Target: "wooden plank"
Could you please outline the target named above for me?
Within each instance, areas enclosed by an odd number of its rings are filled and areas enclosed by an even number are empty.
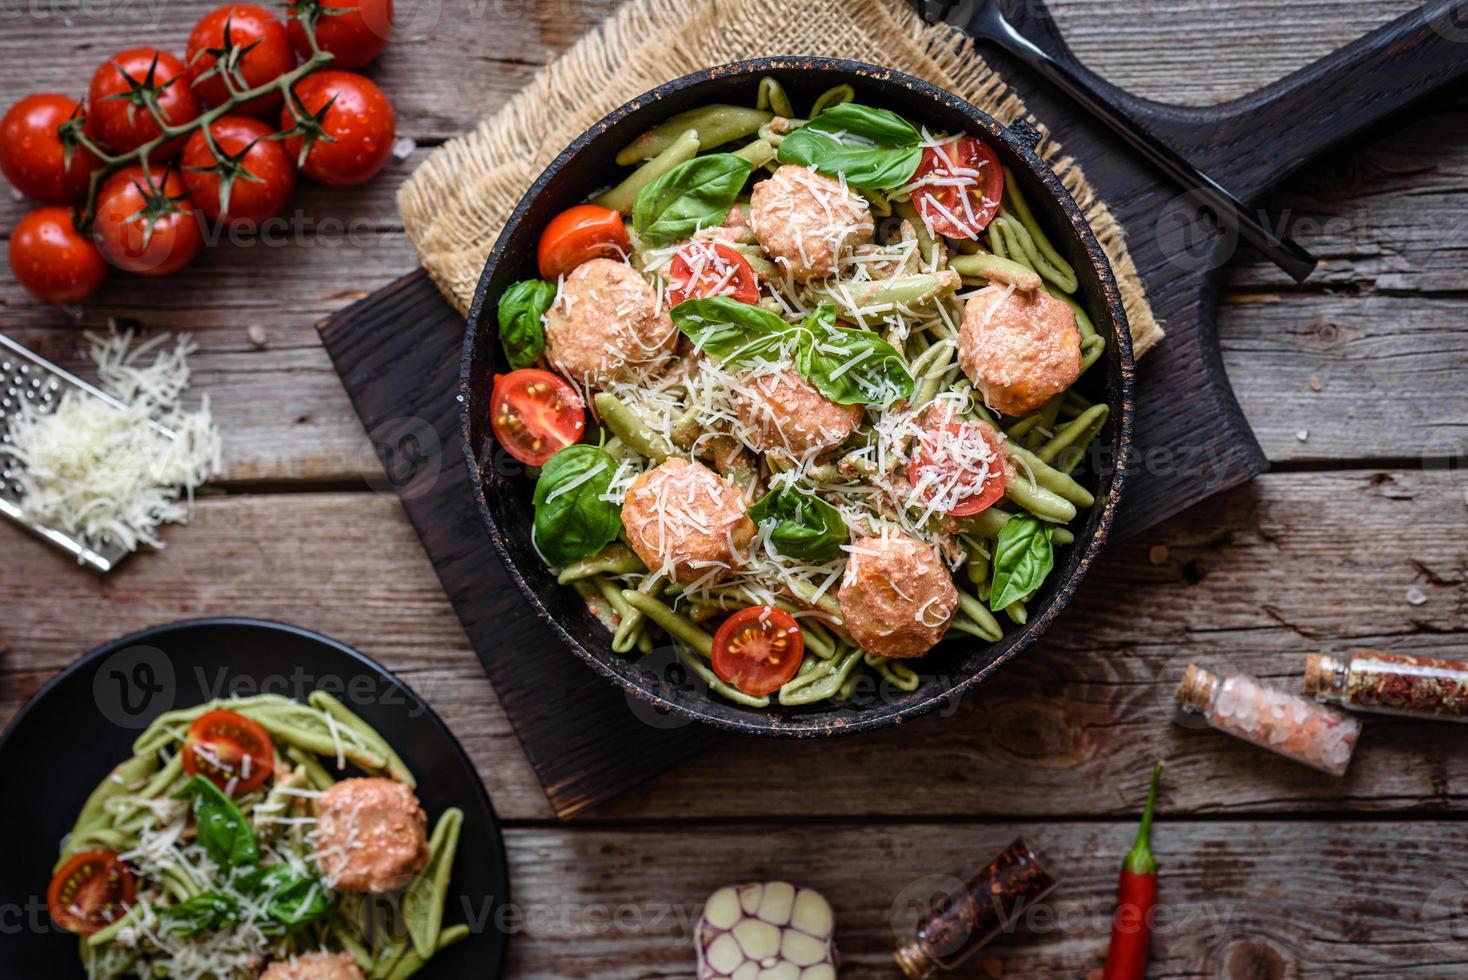
[[[731,742],[594,812],[594,816],[638,819],[872,814],[913,816],[1121,814],[1135,805],[1130,794],[1096,787],[1124,786],[1154,758],[1167,757],[1174,773],[1173,812],[1220,813],[1398,810],[1460,811],[1468,807],[1468,764],[1455,727],[1374,718],[1348,778],[1334,781],[1216,734],[1169,725],[1171,691],[1188,659],[1231,665],[1292,684],[1307,652],[1377,646],[1468,658],[1468,539],[1462,470],[1271,474],[1129,543],[1103,561],[1071,610],[1039,648],[949,713],[868,737],[811,743]],[[254,615],[296,622],[356,645],[418,685],[463,739],[507,817],[546,817],[545,802],[396,500],[364,493],[212,497],[201,502],[195,526],[171,530],[167,552],[136,558],[101,582],[11,526],[0,530],[9,561],[1,567],[0,723],[44,680],[86,648],[141,626],[202,613]],[[1407,593],[1415,587],[1426,601],[1413,606]]]
[[[515,829],[507,834],[518,934],[511,946],[509,975],[534,980],[573,976],[625,980],[692,975],[696,924],[706,895],[724,884],[782,878],[815,887],[832,900],[845,979],[896,977],[890,954],[937,889],[974,870],[1023,833],[1061,883],[1014,931],[1002,935],[955,977],[997,977],[983,965],[992,957],[1008,977],[1082,979],[1100,965],[1110,928],[1118,866],[1135,832],[1131,821],[1105,824],[757,825],[582,831]],[[1468,972],[1468,955],[1462,942],[1462,898],[1468,873],[1460,823],[1170,823],[1165,818],[1154,830],[1162,877],[1149,976],[1176,978],[1447,977]],[[1162,811],[1181,781],[1169,778]],[[1140,775],[1124,787],[1131,796],[1141,793]]]

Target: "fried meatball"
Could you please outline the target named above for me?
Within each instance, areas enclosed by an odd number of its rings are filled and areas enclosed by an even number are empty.
[[[1019,416],[1034,410],[1075,383],[1081,372],[1080,335],[1072,308],[1042,290],[1022,292],[990,285],[967,301],[959,339],[959,358],[962,369],[980,391],[988,408],[1006,415]]]
[[[770,177],[755,184],[752,192],[750,220],[759,243],[775,262],[788,270],[795,279],[802,281],[831,274],[842,257],[873,238],[874,224],[866,201],[835,179],[817,173],[814,169],[784,164]]]
[[[405,784],[383,777],[344,779],[327,790],[318,803],[315,856],[323,874],[332,886],[340,891],[379,894],[404,887],[428,860],[427,817],[412,790]]]
[[[799,460],[844,442],[861,423],[866,414],[862,405],[839,405],[825,398],[814,385],[792,369],[785,369],[776,373],[759,375],[735,391],[735,397],[740,417],[756,447],[762,450],[783,450]]]
[[[656,290],[639,272],[622,262],[607,258],[593,258],[577,266],[564,278],[558,298],[544,317],[549,361],[569,376],[594,388],[612,379],[625,379],[640,370],[664,364],[674,347],[678,334]]]
[[[312,952],[269,964],[258,980],[364,980],[364,975],[353,956],[347,953]]]
[[[944,634],[958,604],[958,594],[949,573],[931,544],[898,531],[887,535],[858,538],[851,543],[849,560],[837,595],[846,628],[854,640],[871,653],[896,659],[923,656]]]
[[[650,569],[657,570],[671,564],[672,577],[685,584],[699,580],[718,581],[728,576],[742,560],[757,529],[746,513],[746,502],[739,488],[699,463],[676,457],[637,477],[627,489],[621,513],[629,545]]]

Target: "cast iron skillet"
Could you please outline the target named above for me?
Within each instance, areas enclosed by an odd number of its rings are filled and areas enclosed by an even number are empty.
[[[450,805],[465,812],[461,840],[452,873],[444,924],[467,922],[470,937],[434,957],[422,977],[492,980],[500,975],[509,937],[496,926],[509,899],[507,862],[497,821],[475,768],[443,723],[413,691],[379,665],[341,643],[301,628],[251,619],[222,618],[178,622],[125,636],[88,653],[48,683],[30,699],[0,739],[0,839],[8,843],[0,869],[0,907],[12,915],[3,922],[3,977],[83,977],[76,937],[53,926],[46,913],[45,894],[62,836],[71,829],[84,801],[113,767],[130,756],[133,741],[158,714],[220,697],[274,693],[302,700],[314,689],[327,690],[376,728],[403,758],[418,780],[417,793],[432,823]]]
[[[1053,172],[1032,152],[1038,134],[1024,123],[1007,129],[964,100],[916,78],[883,68],[844,60],[795,57],[753,60],[704,70],[668,83],[618,108],[571,144],[526,191],[488,258],[469,316],[461,369],[462,435],[476,503],[492,540],[529,602],[577,657],[651,707],[743,734],[810,737],[879,729],[912,718],[972,688],[1033,643],[1063,609],[1103,545],[1121,491],[1131,427],[1133,364],[1126,320],[1108,262],[1080,212]],[[1018,178],[1033,210],[1056,244],[1076,268],[1080,281],[1078,297],[1109,342],[1105,358],[1080,383],[1088,395],[1111,405],[1110,421],[1100,440],[1104,458],[1077,475],[1095,492],[1098,501],[1031,607],[1029,623],[993,645],[970,639],[947,641],[912,666],[923,676],[921,685],[911,693],[875,687],[859,689],[852,703],[759,711],[731,704],[710,693],[665,650],[634,660],[611,652],[609,635],[572,589],[559,586],[531,545],[532,485],[516,462],[497,449],[490,431],[488,407],[494,374],[507,370],[497,335],[496,306],[501,293],[514,281],[535,276],[535,253],[539,235],[550,218],[620,178],[628,170],[615,165],[615,153],[647,128],[678,112],[708,103],[754,104],[758,79],[768,74],[780,80],[799,110],[830,86],[850,83],[859,102],[890,109],[935,131],[968,132],[984,137]],[[555,667],[547,663],[545,683],[555,683]]]

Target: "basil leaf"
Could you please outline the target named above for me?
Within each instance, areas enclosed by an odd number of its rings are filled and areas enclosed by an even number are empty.
[[[1038,589],[1053,567],[1052,527],[1029,515],[1016,515],[1009,518],[1002,527],[998,536],[994,559],[994,573],[990,601],[990,608],[997,613],[1014,602],[1025,598]]]
[[[749,509],[749,518],[761,526],[770,519],[778,522],[770,534],[770,540],[780,554],[802,560],[819,561],[833,557],[848,540],[847,529],[838,509],[815,496],[788,484],[770,491]]]
[[[700,351],[731,365],[756,360],[778,360],[788,355],[781,349],[798,341],[797,328],[773,312],[726,297],[719,296],[685,301],[672,308],[670,315],[676,325]]]
[[[828,109],[786,137],[779,146],[777,157],[780,162],[814,167],[817,171],[831,176],[842,175],[851,186],[868,190],[885,190],[903,186],[911,180],[922,158],[921,135],[910,123],[890,111],[852,103],[844,103]]]
[[[551,566],[563,567],[593,555],[617,537],[621,528],[620,509],[614,501],[600,499],[609,489],[617,469],[617,463],[608,453],[596,446],[580,444],[563,448],[544,466],[537,482],[533,499],[535,511],[533,526],[535,544]]]
[[[179,904],[159,909],[160,915],[169,931],[180,936],[191,936],[206,930],[217,930],[238,921],[240,912],[238,902],[231,896],[216,892],[205,892],[194,896]]]
[[[877,334],[862,329],[844,329],[837,326],[833,307],[823,304],[800,325],[807,335],[796,355],[795,369],[807,379],[829,400],[838,404],[884,404],[897,399],[910,397],[916,385],[901,354]]]
[[[533,366],[545,350],[546,341],[542,319],[554,301],[558,289],[555,284],[542,280],[525,280],[511,285],[500,298],[497,311],[500,340],[511,368],[518,369]]]
[[[675,167],[640,191],[633,204],[633,225],[637,236],[646,243],[660,245],[688,237],[701,228],[722,224],[753,168],[750,162],[729,152],[697,156]]]
[[[258,848],[254,837],[242,813],[235,803],[208,779],[196,774],[173,797],[177,799],[193,799],[198,838],[212,861],[225,872],[238,868],[253,868],[259,865]]]
[[[265,913],[275,923],[288,929],[320,918],[330,912],[334,903],[331,895],[318,876],[309,871],[299,870],[286,863],[279,863],[265,870],[253,883],[253,893],[265,899]]]

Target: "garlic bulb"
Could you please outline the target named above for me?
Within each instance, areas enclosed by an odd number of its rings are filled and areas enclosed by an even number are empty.
[[[822,894],[807,888],[799,888],[786,882],[766,882],[720,888],[706,902],[698,929],[698,980],[835,980],[837,957],[833,940],[834,927],[832,909]]]

